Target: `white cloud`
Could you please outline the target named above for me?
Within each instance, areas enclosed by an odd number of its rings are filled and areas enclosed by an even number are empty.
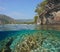
[[[6,9],[4,7],[0,7],[0,11],[4,11]]]

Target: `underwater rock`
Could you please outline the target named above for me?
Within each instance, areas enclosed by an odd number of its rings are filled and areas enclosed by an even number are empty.
[[[18,43],[16,50],[17,50],[17,52],[30,52],[30,51],[38,48],[38,43],[36,41],[36,37],[35,39],[33,35],[33,37],[30,36],[22,42],[20,46]],[[18,50],[19,50],[20,51],[18,51]]]
[[[8,47],[4,48],[3,48],[2,52],[11,52],[11,49]]]
[[[25,44],[23,42],[21,49],[20,47],[20,52],[30,52],[30,51],[29,47]]]
[[[10,47],[12,48],[12,52],[54,52],[58,50],[59,51],[57,48],[60,48],[58,45],[60,45],[59,42],[60,42],[60,40],[57,40],[54,33],[53,34],[49,32],[49,33],[48,32],[47,33],[44,31],[44,33],[41,33],[39,30],[38,32],[34,32],[33,34],[28,34],[27,32],[26,34],[18,35],[18,37],[14,41],[13,43],[15,43],[15,44],[12,44],[13,46]],[[9,45],[10,46],[9,43],[7,45]],[[24,36],[24,35],[26,35]],[[23,35],[23,36],[22,36]],[[13,46],[14,46],[14,47]],[[12,47],[13,47],[13,48]]]
[[[2,41],[4,44],[1,50],[1,52],[11,52],[10,45],[12,44],[13,40],[13,38],[9,38],[8,40]],[[6,43],[6,41],[7,41],[7,42]],[[1,46],[2,46],[2,45],[1,44]]]
[[[8,42],[6,44],[7,48],[8,47],[12,44],[13,40],[13,38],[10,38]]]
[[[37,52],[39,51],[40,52],[39,49],[40,45],[41,47],[43,43],[46,38],[47,37],[44,37],[41,33],[39,34],[39,32],[37,36],[37,34],[35,35],[31,35],[26,37],[28,38],[23,38],[25,39],[21,42],[17,44],[19,45],[16,45],[15,52],[32,52],[30,51],[34,52],[32,51]],[[38,49],[37,50],[37,48],[38,48]]]
[[[27,41],[28,42],[26,42],[30,49],[36,49],[34,48],[38,47],[38,45],[35,39],[35,42],[33,37],[31,38],[30,36]]]

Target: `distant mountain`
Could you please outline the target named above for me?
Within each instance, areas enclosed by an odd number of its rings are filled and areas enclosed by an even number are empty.
[[[32,19],[14,19],[6,15],[2,14],[0,14],[0,24],[17,24],[15,23],[20,24],[28,24],[33,23],[34,20]]]
[[[19,24],[33,24],[34,23],[34,19],[18,19],[15,21]]]
[[[6,15],[0,14],[0,24],[13,24],[17,22],[12,18]]]
[[[20,22],[33,22],[35,20],[31,19],[18,19],[15,21]]]

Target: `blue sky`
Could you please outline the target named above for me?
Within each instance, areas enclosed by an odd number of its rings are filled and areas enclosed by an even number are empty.
[[[4,14],[9,16],[15,19],[33,19],[33,18],[35,14],[35,12],[34,11],[38,3],[42,2],[42,0],[0,0],[0,14]]]

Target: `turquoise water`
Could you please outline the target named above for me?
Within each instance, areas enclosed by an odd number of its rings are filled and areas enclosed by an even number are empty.
[[[28,37],[28,36],[35,36],[35,35],[38,35],[40,37],[40,34],[42,34],[44,37],[48,37],[43,41],[43,44],[41,45],[41,47],[38,48],[39,49],[33,50],[33,52],[43,52],[44,51],[44,52],[49,52],[50,51],[50,52],[59,52],[60,51],[60,31],[57,31],[57,30],[36,30],[36,29],[34,29],[35,28],[35,26],[28,26],[28,28],[26,28],[26,25],[22,27],[20,26],[21,28],[19,29],[19,28],[13,28],[14,30],[12,30],[12,29],[8,28],[9,29],[4,31],[2,30],[2,31],[0,31],[0,51],[1,49],[4,49],[5,46],[6,46],[7,42],[9,42],[10,41],[10,39],[13,39],[13,41],[11,41],[11,44],[9,46],[12,52],[15,52],[15,50],[18,50],[16,48],[18,44],[21,44],[24,41],[26,40],[26,37]],[[40,43],[40,40],[37,42]],[[25,27],[24,29],[23,27]],[[2,42],[4,42],[2,43]],[[14,27],[14,26],[13,26]],[[15,26],[16,27],[16,26]],[[31,28],[30,28],[31,27]],[[19,29],[19,30],[18,29]],[[39,45],[40,46],[40,45]],[[32,52],[32,51],[31,51]]]

